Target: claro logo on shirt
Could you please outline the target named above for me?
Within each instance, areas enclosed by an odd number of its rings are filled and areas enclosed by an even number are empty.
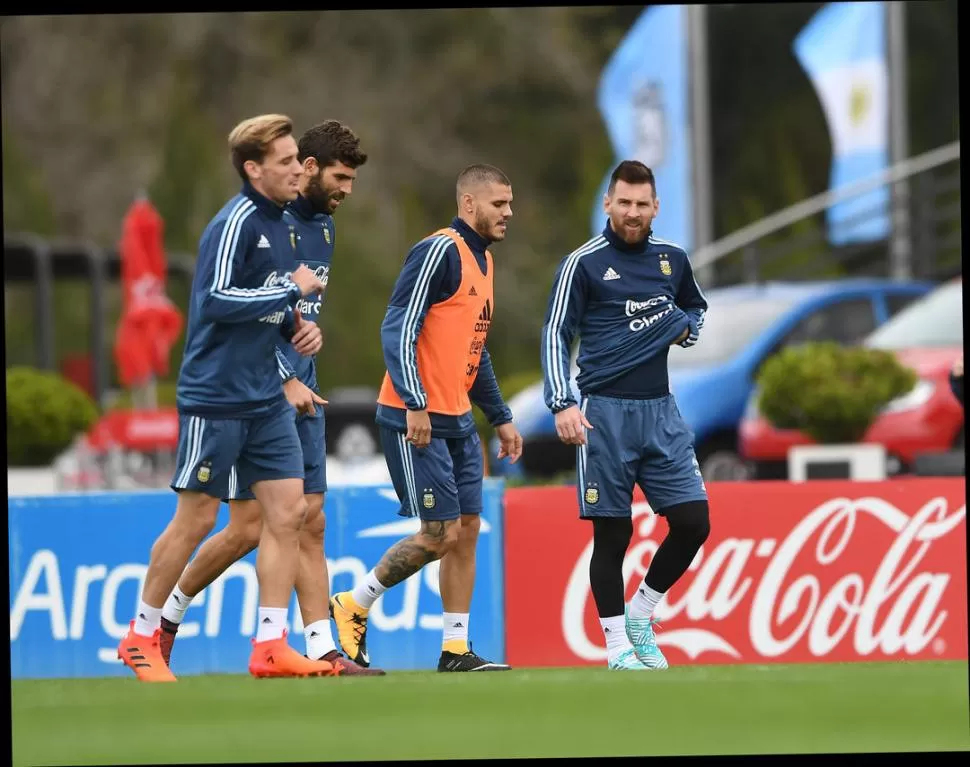
[[[303,298],[297,302],[296,307],[304,317],[314,319],[320,313],[322,306],[322,301]],[[280,273],[273,271],[264,279],[263,287],[274,287],[291,278],[291,272]],[[314,269],[314,276],[326,287],[328,282],[330,266],[321,264]],[[275,313],[260,319],[260,321],[275,324],[281,324],[283,320],[282,313]],[[321,297],[322,293],[316,295]]]
[[[634,332],[638,332],[647,328],[659,321],[663,317],[672,313],[674,308],[671,304],[665,309],[652,315],[645,317],[638,317],[633,319],[629,324],[630,330]]]
[[[643,301],[628,299],[625,305],[625,313],[627,317],[633,317],[629,324],[630,331],[638,332],[652,325],[673,311],[673,305],[670,298],[665,295],[658,295]],[[649,316],[634,316],[641,313],[653,310],[666,305],[664,309]]]

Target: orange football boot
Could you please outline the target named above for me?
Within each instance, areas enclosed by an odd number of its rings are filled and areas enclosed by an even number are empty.
[[[160,644],[160,629],[156,629],[151,639],[134,633],[134,621],[130,621],[129,633],[120,642],[118,648],[118,656],[128,667],[132,669],[140,681],[151,682],[173,682],[178,680],[168,667],[162,655]]]
[[[259,642],[252,640],[253,647],[249,664],[249,671],[255,678],[312,677],[334,675],[337,670],[332,663],[325,660],[312,660],[300,654],[287,643],[287,634],[284,630],[283,636],[275,639]]]

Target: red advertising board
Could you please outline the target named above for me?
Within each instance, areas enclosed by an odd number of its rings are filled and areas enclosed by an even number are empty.
[[[656,609],[658,643],[672,665],[706,663],[829,662],[900,659],[967,659],[966,497],[964,479],[913,478],[881,482],[813,481],[805,483],[771,482],[710,484],[711,534],[686,573],[665,596]],[[578,519],[574,487],[509,488],[505,498],[506,633],[508,662],[517,667],[605,665],[605,645],[589,586],[588,568],[592,549],[592,524]],[[633,505],[634,534],[623,565],[627,601],[631,597],[668,529],[665,519],[654,514],[638,492]]]

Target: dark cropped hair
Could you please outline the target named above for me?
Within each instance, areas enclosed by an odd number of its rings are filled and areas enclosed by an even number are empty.
[[[456,184],[457,195],[460,199],[462,193],[470,187],[486,183],[493,183],[506,186],[511,186],[510,181],[504,172],[494,166],[486,164],[475,164],[467,167],[459,174]]]
[[[641,162],[634,160],[624,160],[615,168],[611,176],[608,191],[608,195],[612,196],[617,182],[621,180],[627,183],[636,185],[650,183],[654,196],[656,196],[656,187],[655,178],[652,170]]]
[[[298,160],[302,163],[309,157],[313,157],[322,169],[338,161],[351,168],[355,169],[367,162],[367,155],[360,150],[359,139],[351,129],[336,120],[327,120],[306,130],[298,141]]]

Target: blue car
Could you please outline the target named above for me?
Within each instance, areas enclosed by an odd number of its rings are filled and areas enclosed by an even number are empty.
[[[709,308],[699,342],[689,350],[675,345],[669,352],[670,385],[685,420],[694,433],[697,456],[705,480],[728,481],[748,478],[748,469],[737,450],[737,429],[754,384],[755,373],[766,359],[788,345],[814,341],[833,341],[846,344],[856,343],[904,307],[933,288],[933,283],[871,278],[808,282],[773,282],[732,286],[706,291]],[[561,444],[555,434],[554,418],[543,402],[543,381],[538,381],[508,401],[525,444],[523,456],[515,466],[505,460],[492,462],[491,473],[508,477],[549,478],[575,469],[575,448]],[[575,350],[571,383],[577,399]],[[491,453],[494,457],[498,444],[493,440]]]

